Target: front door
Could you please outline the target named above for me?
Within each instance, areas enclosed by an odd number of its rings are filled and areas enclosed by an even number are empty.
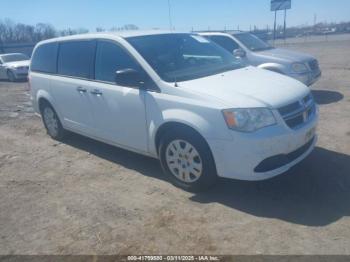
[[[128,68],[140,70],[140,66],[137,63],[123,48],[113,41],[100,41],[97,42],[95,66],[95,81],[90,89],[89,95],[94,119],[94,127],[97,132],[97,136],[103,139],[122,146],[139,151],[147,152],[147,136],[145,102],[145,91],[140,89],[121,86],[115,84],[116,71]]]

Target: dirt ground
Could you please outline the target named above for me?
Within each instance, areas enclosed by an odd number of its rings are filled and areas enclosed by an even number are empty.
[[[288,48],[307,52],[317,57],[323,70],[323,78],[312,87],[315,98],[320,105],[319,144],[310,157],[284,175],[264,182],[246,182],[223,180],[208,193],[192,194],[176,188],[164,179],[158,161],[74,135],[63,143],[55,142],[46,135],[40,119],[33,115],[24,83],[14,83],[0,82],[0,254],[204,254],[350,254],[350,40],[291,44]]]

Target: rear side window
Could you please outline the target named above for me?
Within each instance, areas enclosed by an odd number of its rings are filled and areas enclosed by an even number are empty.
[[[210,39],[225,49],[231,53],[233,53],[233,51],[240,48],[238,44],[235,41],[228,37],[224,36],[210,36]]]
[[[56,73],[57,69],[56,67],[57,63],[57,57],[58,43],[50,43],[46,44],[43,44],[38,47],[33,55],[31,65],[31,71],[34,71],[48,73]]]
[[[63,75],[90,79],[93,75],[93,68],[95,52],[96,41],[88,41],[74,41],[64,42],[60,43],[58,61],[58,74]]]
[[[95,74],[95,79],[106,82],[111,82],[115,83],[115,79],[116,71],[124,69],[132,69],[139,70],[139,66],[134,60],[123,48],[112,42],[104,41],[99,41],[97,45],[96,57]]]

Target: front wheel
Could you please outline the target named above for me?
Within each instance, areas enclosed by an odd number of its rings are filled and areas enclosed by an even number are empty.
[[[215,184],[217,178],[215,164],[209,147],[204,139],[194,132],[191,132],[187,131],[168,132],[161,140],[159,149],[161,165],[164,171],[170,178],[173,183],[174,184],[186,190],[195,192],[204,190]]]
[[[16,80],[15,74],[11,71],[9,71],[11,70],[7,71],[8,80],[11,82],[15,82]]]

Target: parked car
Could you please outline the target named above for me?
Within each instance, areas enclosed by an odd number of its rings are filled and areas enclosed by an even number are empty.
[[[256,36],[250,33],[244,32],[238,32],[231,34],[213,32],[215,33],[201,33],[201,35],[207,37],[238,57],[239,57],[247,63],[254,66],[272,71],[289,76],[296,79],[309,86],[316,82],[321,77],[321,71],[317,59],[309,55],[298,52],[273,47]]]
[[[24,54],[18,53],[10,53],[8,54],[0,54],[0,79],[7,79],[12,82],[22,79],[26,79],[28,75],[28,71],[30,62],[30,58]]]
[[[55,139],[63,139],[68,130],[119,147],[159,159],[163,169],[174,184],[188,190],[202,190],[213,184],[218,177],[246,180],[264,180],[283,173],[309,155],[317,142],[316,128],[318,117],[317,107],[308,87],[292,78],[250,66],[246,66],[224,49],[203,37],[196,34],[153,31],[149,32],[136,31],[115,33],[91,34],[59,38],[40,42],[35,48],[30,68],[29,81],[34,110],[41,115],[48,134]]]

